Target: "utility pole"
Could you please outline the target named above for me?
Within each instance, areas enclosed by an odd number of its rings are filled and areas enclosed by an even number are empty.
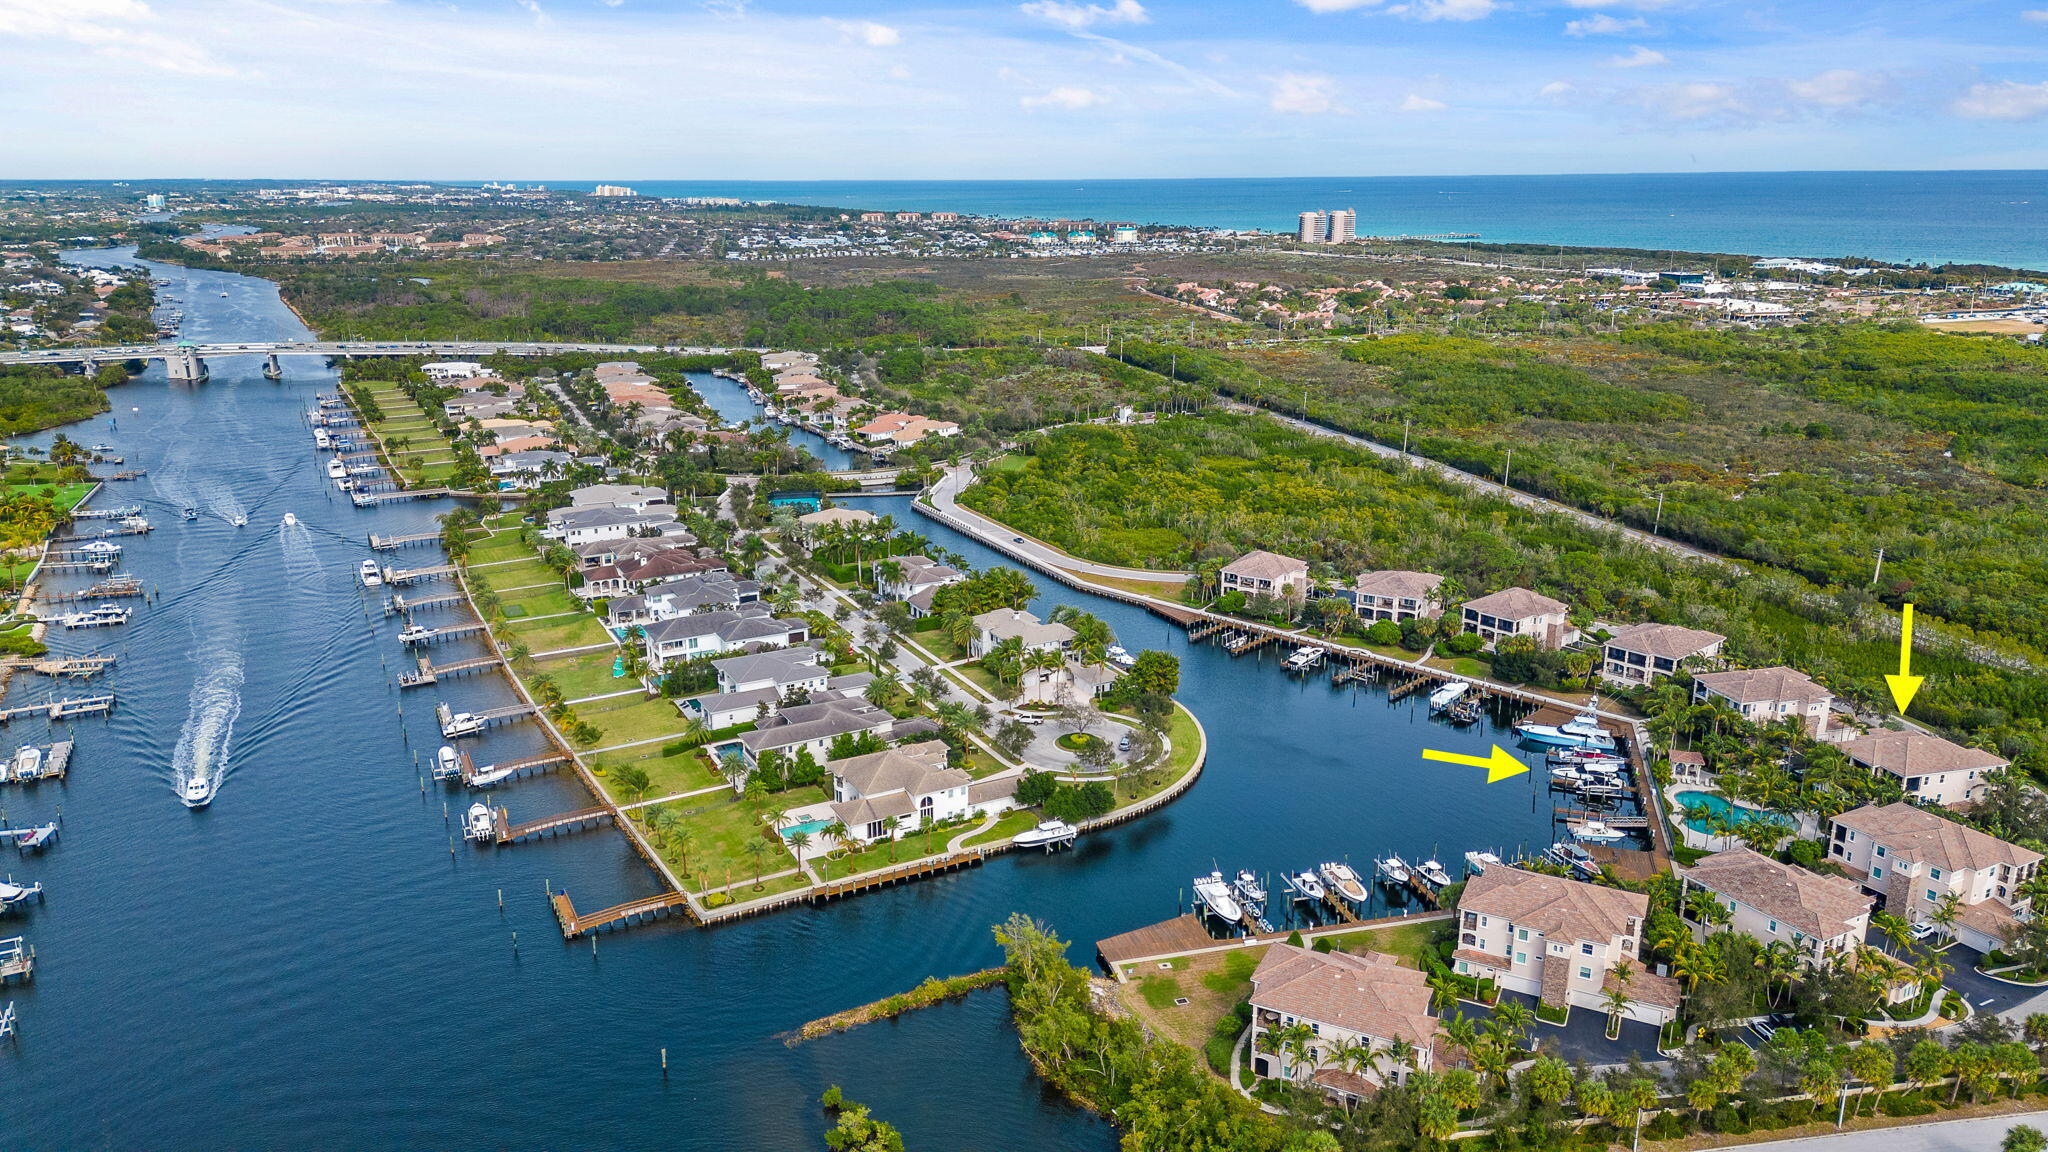
[[[1408,450],[1410,435],[1410,431],[1412,424],[1412,417],[1408,418],[1404,418],[1404,432],[1402,446],[1402,452],[1404,457],[1408,454]]]
[[[1873,588],[1878,581],[1882,568],[1882,564],[1884,556],[1884,548],[1878,548],[1876,556],[1876,562],[1870,584]]]
[[[1512,457],[1512,450],[1510,447],[1507,451],[1504,461],[1500,484],[1504,490],[1508,488],[1508,481],[1510,472]]]
[[[1665,494],[1660,491],[1657,495],[1657,501],[1656,514],[1653,526],[1652,535],[1655,536],[1659,534],[1661,527],[1661,515]]]

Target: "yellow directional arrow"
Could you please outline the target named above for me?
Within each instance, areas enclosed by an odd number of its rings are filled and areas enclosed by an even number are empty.
[[[1923,682],[1925,677],[1910,675],[1914,613],[1914,604],[1908,603],[1902,606],[1902,634],[1900,652],[1899,674],[1885,676],[1899,712],[1903,715]]]
[[[1529,771],[1527,766],[1497,744],[1492,747],[1490,756],[1484,757],[1426,749],[1422,753],[1424,759],[1488,768],[1488,783],[1496,782]]]

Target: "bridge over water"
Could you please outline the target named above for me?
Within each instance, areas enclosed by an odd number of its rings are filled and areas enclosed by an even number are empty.
[[[228,356],[264,356],[273,363],[281,356],[315,356],[325,358],[436,356],[454,358],[471,358],[494,355],[539,356],[566,353],[629,354],[722,354],[734,348],[669,345],[541,342],[419,341],[390,342],[310,340],[200,344],[188,342],[64,348],[0,352],[0,364],[43,364],[95,366],[105,363],[135,360],[163,360],[174,379],[197,379],[206,376],[205,361]]]

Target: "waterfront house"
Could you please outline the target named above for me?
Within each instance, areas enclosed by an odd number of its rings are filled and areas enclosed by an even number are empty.
[[[1382,570],[1358,574],[1352,592],[1352,598],[1359,618],[1368,622],[1382,620],[1434,619],[1442,615],[1443,608],[1438,590],[1444,578],[1437,574],[1405,570]]]
[[[1530,636],[1544,649],[1557,649],[1571,643],[1578,635],[1568,622],[1568,604],[1525,588],[1513,587],[1468,601],[1462,606],[1463,631],[1478,635],[1489,646],[1512,636]]]
[[[814,368],[818,362],[818,356],[814,353],[803,351],[779,351],[761,354],[760,363],[762,367],[772,372],[793,368]]]
[[[836,526],[852,529],[875,522],[876,517],[867,511],[839,506],[834,506],[803,514],[797,517],[797,532],[807,541],[814,543],[823,536],[825,529]]]
[[[735,609],[758,601],[762,586],[753,580],[736,580],[722,571],[698,573],[651,585],[640,592],[611,599],[607,606],[607,625],[614,629],[632,626],[640,626],[714,609]]]
[[[1647,685],[1660,676],[1668,676],[1688,661],[1711,659],[1719,654],[1726,637],[1714,632],[1658,623],[1642,623],[1623,627],[1611,636],[1604,645],[1600,674],[1607,680],[1626,685]]]
[[[1722,701],[1753,723],[1765,725],[1786,717],[1798,718],[1812,737],[1828,739],[1829,716],[1833,701],[1832,694],[1804,674],[1787,667],[1776,667],[1704,673],[1694,676],[1694,698],[1697,702]]]
[[[781,647],[807,642],[810,638],[808,622],[800,618],[775,618],[764,605],[750,604],[734,610],[713,611],[656,622],[645,629],[645,646],[649,666],[658,672],[671,661]]]
[[[569,465],[572,459],[566,452],[542,449],[500,455],[487,461],[487,469],[501,490],[531,490],[554,475],[560,475]]]
[[[645,591],[664,583],[691,576],[730,576],[723,560],[698,556],[686,549],[680,549],[652,554],[644,558],[624,557],[614,564],[584,570],[584,583],[575,589],[576,595],[585,600],[605,599]],[[758,587],[755,594],[741,599],[742,603],[758,598]]]
[[[496,374],[477,362],[456,361],[427,363],[422,365],[420,371],[428,377],[430,381],[439,382],[467,379],[492,377]]]
[[[1386,1085],[1404,1083],[1415,1074],[1433,1071],[1439,1063],[1439,1021],[1429,1013],[1432,992],[1425,974],[1382,952],[1319,952],[1283,942],[1269,946],[1251,976],[1251,1071],[1260,1078],[1291,1080],[1318,1088],[1347,1106],[1374,1094]],[[1376,1064],[1359,1073],[1338,1066],[1338,1052],[1355,1044],[1382,1056]],[[1261,1043],[1261,1036],[1288,1033],[1303,1026],[1308,1033],[1301,1048]],[[1413,1054],[1405,1066],[1386,1057],[1398,1041]]]
[[[942,740],[932,740],[825,763],[824,768],[832,783],[831,815],[848,830],[849,839],[863,843],[899,837],[929,823],[1013,807],[1014,786],[1009,796],[984,802],[978,812],[970,797],[974,781],[966,771],[948,766],[948,747]]]
[[[2020,891],[2037,872],[2043,856],[1909,803],[1901,802],[1880,806],[1864,806],[1833,818],[1829,840],[1829,856],[1884,902],[1885,910],[1913,924],[1926,923],[1930,913],[1952,893],[1960,904],[1953,934],[1965,945],[1984,952],[2010,945],[2018,919],[2031,918],[2031,900]]]
[[[1697,918],[1688,898],[1695,891],[1707,892],[1729,913],[1725,927],[1763,941],[1790,943],[1802,961],[1815,964],[1856,951],[1864,943],[1873,902],[1855,882],[1781,863],[1745,847],[1737,847],[1700,859],[1695,865],[1674,869],[1681,882],[1680,911],[1701,941],[1720,928]]]
[[[604,483],[588,485],[572,490],[568,494],[572,508],[608,507],[638,513],[660,510],[671,515],[672,503],[667,492],[658,487]]]
[[[1089,702],[1109,691],[1120,674],[1115,668],[1101,665],[1089,665],[1068,657],[1061,668],[1052,670],[1025,669],[1020,672],[1019,702],[1058,705]]]
[[[865,672],[832,677],[824,653],[808,646],[741,655],[711,662],[720,690],[677,703],[683,716],[700,718],[712,731],[758,720],[778,711],[786,699],[806,704],[831,699],[851,699],[861,693],[873,677]]]
[[[1628,999],[1625,1017],[1659,1026],[1675,1018],[1680,1003],[1677,982],[1648,972],[1638,962],[1649,897],[1571,879],[1494,865],[1468,881],[1458,901],[1458,943],[1452,957],[1456,973],[1491,980],[1506,990],[1534,996],[1553,1009],[1585,1008],[1606,1012],[1610,990],[1620,990]]]
[[[966,580],[966,574],[921,555],[902,555],[891,558],[901,573],[893,578],[878,578],[879,592],[885,599],[908,600],[920,593]]]
[[[1908,797],[1925,803],[1948,807],[1975,802],[1983,796],[1989,773],[2008,766],[2009,760],[1982,749],[1960,745],[1933,734],[1913,729],[1873,731],[1842,743],[1841,748],[1854,764],[1876,773],[1885,773],[1897,778]]]
[[[885,413],[875,417],[855,430],[855,434],[872,444],[892,444],[901,446],[915,444],[930,436],[949,437],[960,433],[960,426],[956,423],[903,413]]]
[[[533,434],[513,437],[478,447],[478,455],[486,460],[503,455],[538,450],[559,448],[560,443],[553,435]]]
[[[1034,615],[1026,611],[1010,609],[997,609],[972,617],[976,632],[970,643],[970,656],[978,658],[986,655],[1005,640],[1017,639],[1025,652],[1044,650],[1064,650],[1074,639],[1074,632],[1064,624],[1042,622]]]
[[[1306,598],[1310,584],[1308,563],[1304,561],[1262,550],[1254,550],[1220,568],[1218,579],[1220,593],[1239,592],[1250,599],[1262,596],[1278,600],[1302,601]]]
[[[735,741],[718,746],[717,755],[728,757],[737,754],[750,770],[759,766],[762,757],[772,752],[793,758],[807,750],[816,758],[823,759],[833,741],[842,736],[857,736],[869,733],[888,738],[897,721],[889,712],[856,695],[781,708],[758,721],[756,729],[741,734]]]
[[[711,666],[721,692],[740,692],[763,687],[772,687],[783,690],[800,688],[809,691],[823,690],[830,675],[826,654],[815,647],[801,645],[785,649],[745,654],[713,661]]]
[[[655,537],[631,537],[613,540],[592,541],[570,545],[570,549],[579,559],[581,568],[586,571],[607,566],[625,567],[659,556],[696,557],[691,549],[697,542],[693,536],[686,532]],[[710,557],[704,557],[718,567],[724,568],[723,562]]]
[[[656,507],[644,513],[606,506],[554,509],[548,513],[547,524],[539,531],[542,537],[570,545],[643,536],[667,535],[688,536],[687,530],[672,518],[672,511]]]

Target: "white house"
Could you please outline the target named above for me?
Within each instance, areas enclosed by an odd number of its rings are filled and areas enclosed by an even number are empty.
[[[890,558],[884,565],[893,561],[901,572],[893,578],[878,578],[879,591],[885,599],[908,600],[920,593],[965,580],[967,574],[921,555],[904,555]]]
[[[829,699],[783,708],[761,720],[755,730],[741,734],[734,742],[719,746],[719,755],[739,754],[750,769],[759,765],[761,757],[775,751],[792,758],[807,750],[815,757],[823,758],[833,741],[841,736],[871,733],[887,738],[896,722],[892,714],[859,697]]]
[[[1856,764],[1875,773],[1882,772],[1897,778],[1908,797],[1946,808],[1975,801],[1982,797],[1989,774],[2010,764],[2008,760],[1986,750],[1960,745],[1935,735],[1914,729],[1873,731],[1842,743],[1841,750]]]
[[[1836,956],[1852,954],[1863,945],[1873,902],[1855,882],[1780,863],[1742,846],[1705,857],[1692,866],[1674,869],[1682,882],[1680,910],[1702,940],[1716,928],[1696,920],[1686,896],[1695,890],[1709,892],[1731,914],[1728,927],[1767,943],[1783,941],[1792,945],[1803,961],[1816,964]]]
[[[624,539],[645,535],[665,535],[688,536],[687,530],[668,512],[658,509],[642,512],[608,506],[555,509],[548,514],[547,525],[540,530],[541,537],[571,545]]]
[[[1490,646],[1515,635],[1533,637],[1542,648],[1556,649],[1572,642],[1578,635],[1568,622],[1568,604],[1521,587],[1512,587],[1468,601],[1462,607],[1462,620],[1464,631],[1478,635]]]
[[[573,508],[607,507],[642,513],[654,509],[671,510],[672,503],[666,490],[654,487],[605,483],[600,483],[577,488],[568,493]]]
[[[1687,660],[1712,658],[1718,655],[1727,638],[1714,632],[1658,623],[1641,623],[1623,627],[1612,635],[1604,645],[1600,672],[1603,678],[1626,685],[1642,685],[1673,673]]]
[[[2031,917],[2031,900],[2020,890],[2037,872],[2042,855],[1902,801],[1882,806],[1866,806],[1839,815],[1832,820],[1828,853],[1869,890],[1883,898],[1887,912],[1913,923],[1927,923],[1929,914],[1953,894],[1959,903],[1954,931],[1959,941],[1982,952],[2010,944],[2017,920]]]
[[[641,626],[713,609],[735,609],[758,601],[762,586],[751,580],[734,580],[723,569],[687,575],[650,586],[638,593],[614,597],[607,603],[607,625],[613,628]]]
[[[923,825],[966,815],[970,812],[969,794],[974,780],[966,771],[947,766],[947,745],[938,739],[826,763],[823,767],[832,780],[832,815],[847,828],[850,838],[865,842],[900,836]]]
[[[750,604],[737,609],[707,612],[656,622],[644,630],[648,664],[658,672],[671,661],[741,652],[756,648],[777,648],[809,641],[808,622],[800,618],[775,618],[764,605]]]
[[[1680,1005],[1677,982],[1651,974],[1638,962],[1649,899],[1645,895],[1509,867],[1490,866],[1469,880],[1458,902],[1458,944],[1452,958],[1457,973],[1495,981],[1502,989],[1535,996],[1553,1008],[1581,1007],[1606,1012],[1609,991],[1620,990],[1630,1001],[1624,1013],[1630,1019],[1660,1025],[1674,1018]],[[1615,971],[1625,963],[1632,967],[1626,981]]]
[[[1074,632],[1064,624],[1040,622],[1035,615],[1025,611],[1010,609],[997,609],[972,617],[976,633],[970,644],[970,655],[977,658],[985,655],[1005,640],[1017,638],[1025,651],[1064,650],[1074,639]]]

